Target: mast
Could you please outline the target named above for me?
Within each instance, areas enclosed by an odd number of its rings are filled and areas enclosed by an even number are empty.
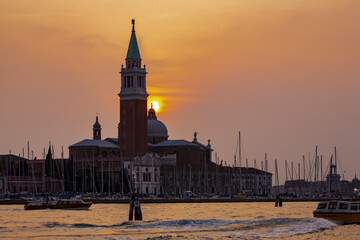
[[[216,166],[215,171],[215,179],[216,193],[219,193],[218,184],[218,163],[217,152],[215,152],[215,161],[216,165],[214,166]]]
[[[62,185],[62,191],[64,194],[65,190],[65,185],[64,187],[65,181],[65,167],[64,158],[64,154],[63,145],[60,147],[62,147],[61,158],[62,161],[60,162],[62,163],[61,168],[62,168],[61,171],[61,175],[62,181],[61,179]]]
[[[9,163],[11,154],[11,150],[9,150],[9,154],[10,153],[8,157],[7,159],[6,157],[6,175],[5,188],[5,192],[7,195],[8,191],[8,186],[9,170]],[[11,175],[11,171],[10,169],[10,173]]]
[[[55,169],[54,165],[57,163],[54,161],[55,158],[53,145],[51,146],[52,148],[52,152],[51,163],[52,163],[51,167],[52,165],[51,170],[51,193],[55,192],[54,191],[54,184],[53,179],[55,178],[54,173],[54,169]]]
[[[108,194],[110,194],[110,174],[111,176],[110,171],[110,161],[108,161]],[[129,187],[130,187],[130,193],[133,193],[132,188],[133,188],[132,179],[132,175],[131,175]],[[129,175],[132,174],[131,171],[133,169],[130,169],[130,171]]]
[[[332,164],[333,155],[331,155],[330,162],[330,171],[328,176],[330,177],[328,178],[329,184],[329,197],[331,194],[331,177],[333,173],[333,162]]]
[[[27,159],[29,160],[30,156],[29,143],[29,141],[27,141],[27,151],[28,155]]]
[[[39,193],[37,191],[36,181],[35,183],[34,168],[34,164],[35,162],[33,156],[33,150],[32,153],[32,173],[33,187],[34,187],[33,192]]]
[[[323,158],[322,160],[322,154],[320,158],[321,174],[321,181],[323,181],[323,160],[322,162]]]
[[[321,173],[321,182],[320,186],[321,188],[320,190],[323,194],[323,163],[322,154],[320,158]]]
[[[45,167],[46,163],[45,154],[45,148],[43,148],[43,154],[42,169],[42,191],[44,194],[45,190]]]
[[[279,179],[278,172],[277,159],[275,159],[275,185],[277,188],[277,195],[281,194],[280,193],[279,186]]]
[[[310,152],[308,153],[309,163],[309,180],[311,183],[312,179],[312,165],[310,157]]]
[[[316,185],[317,179],[317,161],[318,157],[317,153],[318,149],[318,147],[316,144],[315,155],[314,170],[314,181]]]
[[[22,158],[19,162],[19,186],[21,186],[20,183],[21,180],[20,175],[24,177],[23,180],[23,182],[25,183],[25,187],[27,184],[26,183],[26,178],[23,176],[25,175],[24,170],[24,164],[25,166],[24,160],[25,156],[24,155],[24,147],[23,149],[23,160]],[[19,193],[21,193],[20,189],[19,188]],[[25,190],[27,188],[23,189]]]
[[[104,161],[102,155],[101,158],[101,194],[103,194],[104,190],[104,177],[103,179],[104,175]],[[123,178],[122,181],[123,183]],[[123,195],[123,192],[122,193]]]
[[[76,193],[77,188],[76,184],[77,186],[77,181],[76,170],[76,166],[77,156],[75,151],[75,156],[72,162],[73,166],[73,192]]]
[[[298,179],[299,193],[299,197],[301,194],[301,189],[300,174],[300,163],[298,163]]]
[[[303,173],[304,181],[306,181],[306,172],[305,167],[306,169],[305,162],[305,157],[303,154]]]
[[[336,146],[334,147],[335,157],[335,162],[334,173],[336,176],[337,172],[337,153]]]
[[[265,151],[265,170],[267,173],[268,169],[268,165],[267,154]]]
[[[240,194],[242,193],[242,189],[241,185],[242,181],[241,176],[241,134],[239,130],[239,182]]]

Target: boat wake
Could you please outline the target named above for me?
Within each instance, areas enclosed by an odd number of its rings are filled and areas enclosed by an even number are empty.
[[[321,232],[325,230],[334,228],[337,225],[324,219],[312,218],[274,218],[270,219],[231,220],[213,219],[196,220],[188,219],[165,221],[156,220],[152,221],[134,222],[126,221],[118,224],[108,225],[102,225],[83,223],[64,224],[56,222],[52,222],[44,224],[44,227],[51,228],[65,228],[80,229],[93,228],[100,229],[102,228],[127,231],[146,232],[150,233],[171,232],[175,234],[184,233],[195,235],[200,235],[209,237],[224,238],[280,238]]]
[[[107,225],[99,225],[95,224],[81,223],[67,224],[56,222],[51,222],[43,224],[44,227],[49,228],[120,228],[125,226],[130,225],[131,222],[124,222],[119,224]]]

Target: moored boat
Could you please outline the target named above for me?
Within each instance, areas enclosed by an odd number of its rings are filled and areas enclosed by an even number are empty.
[[[83,200],[79,199],[51,199],[49,198],[45,201],[36,201],[26,202],[23,209],[27,210],[48,209],[74,209],[85,210],[89,209],[92,204],[91,202],[84,202]]]
[[[339,224],[347,224],[360,223],[360,202],[334,201],[327,201],[325,202],[320,202],[318,205],[317,209],[313,212],[313,216],[317,218],[323,218]]]

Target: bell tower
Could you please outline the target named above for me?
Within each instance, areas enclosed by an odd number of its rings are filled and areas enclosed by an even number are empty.
[[[93,139],[96,140],[101,140],[101,126],[98,120],[98,116],[96,116],[96,120],[93,126]]]
[[[146,73],[145,65],[141,68],[141,58],[135,32],[135,21],[133,18],[132,23],[132,31],[126,58],[125,61],[125,67],[121,65],[121,89],[119,94],[120,100],[120,121],[118,125],[118,139],[121,153],[124,160],[131,160],[137,156],[142,156],[147,153],[147,140],[148,136],[147,129],[147,100],[148,94],[146,90]]]

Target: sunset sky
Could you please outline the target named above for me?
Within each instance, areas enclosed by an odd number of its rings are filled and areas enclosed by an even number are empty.
[[[356,173],[360,174],[360,2],[356,0],[296,0],[172,1],[126,1],[114,0],[92,1],[0,0],[0,154],[21,154],[28,140],[35,156],[41,159],[43,150],[50,140],[54,145],[55,157],[59,157],[63,145],[66,158],[68,146],[86,138],[92,138],[92,126],[98,112],[103,137],[117,137],[117,126],[119,119],[120,68],[125,59],[131,32],[131,19],[136,18],[136,32],[142,59],[147,69],[147,90],[150,95],[148,100],[158,100],[160,104],[158,118],[168,127],[169,139],[184,139],[192,141],[194,131],[198,132],[198,139],[205,144],[209,138],[215,151],[222,160],[232,164],[239,130],[242,136],[243,161],[247,157],[252,168],[255,158],[259,167],[267,151],[269,162],[269,171],[274,173],[274,158],[278,159],[281,183],[285,180],[284,161],[300,163],[303,155],[313,158],[316,144],[323,158],[324,172],[336,145],[346,180],[351,180]]]

